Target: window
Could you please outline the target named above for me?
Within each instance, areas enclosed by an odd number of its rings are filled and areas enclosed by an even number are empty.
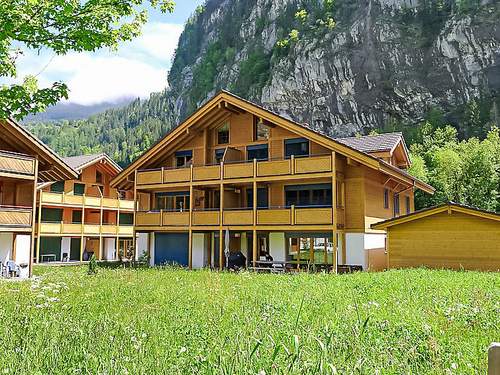
[[[190,199],[189,198],[189,192],[168,192],[164,193],[156,193],[156,209],[159,210],[176,211],[180,211],[180,212],[189,210]]]
[[[332,203],[332,189],[330,184],[314,184],[310,185],[295,185],[285,186],[285,199],[287,207],[294,205],[295,206],[316,206],[331,207]]]
[[[61,209],[50,208],[42,207],[41,220],[43,222],[61,222],[63,219],[63,210]]]
[[[76,195],[80,196],[84,195],[85,191],[85,186],[84,184],[76,183],[74,185],[74,195]]]
[[[408,196],[406,196],[406,214],[410,214],[411,212],[410,197]]]
[[[257,191],[257,208],[267,208],[269,207],[268,200],[268,188],[266,187],[264,188],[258,188]],[[253,208],[253,190],[254,189],[250,188],[246,190],[247,192],[247,208]]]
[[[262,145],[256,145],[248,146],[247,149],[247,159],[250,160],[256,159],[259,160],[268,160],[268,147],[267,143]]]
[[[177,168],[187,167],[191,165],[192,163],[192,150],[188,150],[186,151],[179,151],[175,153],[176,165]]]
[[[214,162],[217,163],[221,163],[223,160],[224,155],[225,151],[225,149],[216,149],[215,151]]]
[[[120,225],[132,225],[133,223],[133,214],[129,213],[120,213],[119,217],[120,223]]]
[[[257,119],[256,117],[256,120],[254,128],[254,140],[257,141],[264,140],[268,140],[269,138],[270,131],[270,127],[264,124],[262,120],[263,119]]]
[[[389,208],[389,189],[385,188],[384,191],[384,208],[387,209]]]
[[[400,212],[400,203],[399,194],[394,194],[394,216],[399,216]]]
[[[72,213],[72,223],[82,223],[82,211],[80,210],[73,210]]]
[[[125,198],[126,200],[126,191],[122,190],[118,190],[117,193],[118,199],[124,200]]]
[[[229,143],[229,123],[225,122],[217,131],[217,143],[220,144],[225,144]]]
[[[309,156],[309,141],[304,138],[298,138],[294,139],[285,139],[285,158],[289,158],[293,155],[296,157],[305,156]]]
[[[101,172],[100,171],[96,171],[96,183],[98,183],[102,184],[103,182],[103,176]]]
[[[55,193],[63,193],[64,191],[64,181],[60,181],[53,183],[50,187],[50,192]]]

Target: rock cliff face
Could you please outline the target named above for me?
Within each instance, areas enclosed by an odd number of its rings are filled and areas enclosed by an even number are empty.
[[[235,92],[283,115],[288,116],[334,135],[347,135],[383,127],[389,120],[418,123],[431,106],[440,106],[446,113],[480,96],[497,97],[500,90],[500,7],[499,1],[485,0],[470,6],[467,1],[449,3],[445,0],[337,0],[331,12],[336,27],[323,26],[329,10],[322,8],[327,1],[307,2],[292,0],[210,0],[188,23],[180,41],[175,61],[169,77],[170,88],[165,94],[170,97],[173,111],[173,121],[177,122],[221,88]],[[307,18],[300,20],[295,15],[300,8],[307,10]],[[298,31],[298,38],[289,38],[289,32],[294,29]],[[278,41],[289,40],[285,47],[277,47]]]

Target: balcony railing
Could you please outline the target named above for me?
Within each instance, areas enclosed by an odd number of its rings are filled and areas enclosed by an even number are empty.
[[[213,165],[186,167],[172,169],[164,168],[150,170],[137,171],[137,185],[150,185],[174,183],[209,181],[224,179],[228,180],[233,179],[240,179],[304,174],[325,173],[332,172],[332,155],[311,155],[313,156],[296,158],[255,161],[256,167],[254,171],[254,161],[243,161],[222,163],[219,165]]]
[[[79,223],[67,223],[62,221],[60,222],[44,222],[40,223],[40,234],[43,235],[51,234],[66,235],[74,235],[97,236],[101,235],[106,236],[132,236],[133,232],[133,226],[129,225],[106,224],[86,223],[83,224]]]
[[[93,207],[109,209],[132,210],[134,209],[134,200],[125,200],[112,198],[87,196],[88,195],[76,195],[64,193],[59,193],[45,192],[41,191],[41,199],[43,204],[54,204],[56,205],[61,204],[73,206],[79,206]]]
[[[333,212],[332,207],[318,206],[296,207],[292,206],[290,207],[281,207],[259,208],[256,213],[256,225],[262,226],[301,225],[333,225]],[[179,212],[161,211],[145,211],[136,213],[136,226],[141,227],[159,227],[164,226],[185,227],[189,226],[189,211]],[[230,209],[224,209],[222,213],[222,224],[226,226],[249,226],[254,224],[254,213],[253,209],[241,208],[234,208]],[[220,226],[220,213],[219,209],[211,209],[209,210],[198,210],[192,211],[192,226]]]
[[[0,172],[3,172],[17,174],[28,176],[35,176],[35,159],[29,156],[20,154],[3,151],[0,151]]]
[[[32,219],[32,209],[27,207],[7,206],[0,206],[0,229],[9,228],[20,228],[31,229]]]

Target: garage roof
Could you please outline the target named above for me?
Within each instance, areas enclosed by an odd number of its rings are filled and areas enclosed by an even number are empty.
[[[447,202],[439,205],[424,209],[405,215],[379,222],[371,225],[372,229],[382,230],[397,225],[405,223],[447,211],[450,215],[453,212],[458,212],[493,220],[500,221],[500,214],[494,212],[483,210],[473,207],[453,202]]]

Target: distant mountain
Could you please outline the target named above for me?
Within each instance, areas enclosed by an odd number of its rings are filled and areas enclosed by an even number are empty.
[[[64,120],[78,120],[87,118],[95,114],[114,108],[120,108],[132,102],[135,98],[123,98],[113,102],[106,102],[90,105],[83,105],[74,103],[62,102],[54,106],[48,108],[45,112],[29,116],[24,119],[24,123],[35,122],[57,121]]]
[[[373,130],[402,130],[410,142],[412,134],[425,119],[438,126],[449,122],[458,129],[460,137],[483,136],[492,124],[500,122],[500,0],[207,0],[187,22],[180,38],[168,79],[168,89],[151,95],[148,100],[136,100],[122,108],[109,110],[82,120],[30,124],[29,129],[63,155],[73,155],[85,152],[106,152],[123,165],[127,164],[219,90],[226,89],[278,113],[333,136],[345,136],[359,133],[366,134]]]

